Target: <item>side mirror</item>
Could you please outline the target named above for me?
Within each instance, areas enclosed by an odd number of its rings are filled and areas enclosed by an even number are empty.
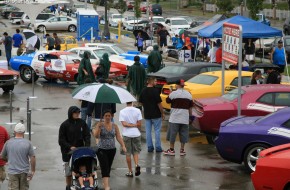
[[[226,88],[225,86],[225,91],[230,91],[234,89],[236,89],[236,87],[232,86],[227,86]]]

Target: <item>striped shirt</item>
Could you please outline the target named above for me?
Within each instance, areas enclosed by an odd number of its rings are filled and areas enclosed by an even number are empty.
[[[185,124],[189,124],[189,110],[193,105],[192,96],[188,91],[181,88],[174,91],[167,97],[166,102],[171,104],[171,109],[169,121],[171,123]]]

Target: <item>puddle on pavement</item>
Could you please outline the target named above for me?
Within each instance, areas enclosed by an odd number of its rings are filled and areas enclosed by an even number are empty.
[[[10,106],[0,106],[0,112],[5,112],[10,111]],[[21,109],[18,107],[12,107],[12,111],[18,111]]]
[[[216,172],[234,172],[235,170],[228,168],[220,168],[214,167],[210,167],[208,168],[199,168],[202,170]]]

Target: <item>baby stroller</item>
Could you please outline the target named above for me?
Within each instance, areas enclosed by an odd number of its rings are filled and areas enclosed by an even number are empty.
[[[92,188],[91,188],[88,180],[84,180],[84,184],[85,188],[82,189],[80,185],[79,182],[78,177],[80,176],[76,175],[80,173],[79,169],[81,165],[86,167],[86,173],[88,174],[92,174],[93,180],[93,188],[94,190],[98,189],[98,181],[96,169],[97,169],[97,161],[96,154],[94,150],[88,147],[81,147],[73,151],[72,156],[70,162],[71,170],[73,174],[72,177],[72,185],[71,190],[83,190],[83,189],[88,190],[92,190]]]

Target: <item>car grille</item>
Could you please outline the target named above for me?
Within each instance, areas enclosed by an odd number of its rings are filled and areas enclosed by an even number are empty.
[[[12,75],[0,75],[0,80],[9,80],[13,79],[14,76]]]

